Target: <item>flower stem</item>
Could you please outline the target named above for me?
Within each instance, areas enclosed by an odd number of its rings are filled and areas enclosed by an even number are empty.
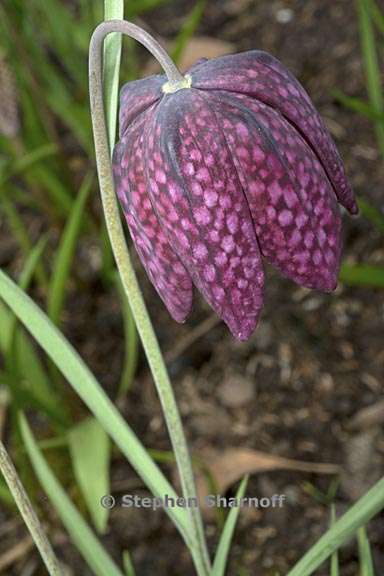
[[[13,496],[19,510],[30,532],[44,562],[50,576],[65,576],[60,567],[59,563],[47,538],[37,516],[27,495],[4,445],[0,439],[0,469]]]
[[[122,226],[114,188],[104,109],[102,79],[102,48],[104,39],[110,32],[119,32],[135,39],[144,45],[157,59],[164,68],[170,84],[181,82],[183,78],[173,62],[165,51],[148,33],[131,23],[119,20],[111,20],[100,24],[95,30],[91,39],[89,53],[89,82],[91,109],[96,157],[101,197],[108,231],[114,255],[122,281],[148,361],[162,406],[178,467],[184,498],[197,498],[190,456],[176,402],[163,357],[150,319],[141,292],[130,258]],[[210,571],[210,564],[201,516],[199,507],[190,506],[188,510],[190,518],[190,548],[198,576],[207,576]]]
[[[90,57],[93,57],[92,52],[93,48],[99,50],[106,36],[111,33],[116,32],[126,35],[136,40],[146,47],[158,61],[164,70],[170,83],[176,83],[183,82],[184,78],[173,61],[163,47],[146,31],[133,23],[123,20],[108,20],[97,26],[92,36],[90,46]]]

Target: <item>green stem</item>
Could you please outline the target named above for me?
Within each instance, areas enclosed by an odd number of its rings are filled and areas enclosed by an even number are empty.
[[[21,514],[30,532],[44,562],[48,571],[51,576],[65,576],[60,567],[59,563],[47,538],[21,482],[3,443],[0,441],[0,469],[11,492]]]
[[[173,391],[155,333],[144,302],[130,258],[122,226],[114,188],[104,109],[102,81],[102,50],[104,39],[110,32],[119,32],[135,39],[144,45],[158,60],[165,70],[170,85],[179,83],[183,78],[177,68],[164,50],[148,33],[131,23],[118,20],[113,20],[100,24],[95,30],[91,38],[89,54],[89,83],[91,108],[96,158],[101,196],[108,231],[113,251],[118,268],[157,389],[166,421],[177,463],[180,476],[184,498],[197,498],[190,457]],[[188,509],[191,525],[191,553],[199,576],[208,576],[210,569],[210,564],[199,506]]]

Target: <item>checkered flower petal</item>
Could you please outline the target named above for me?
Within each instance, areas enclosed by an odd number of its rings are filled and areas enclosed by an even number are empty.
[[[129,126],[135,118],[144,112],[156,102],[162,98],[163,94],[161,88],[166,81],[165,75],[155,75],[144,79],[130,82],[124,85],[120,93],[119,126],[119,132],[120,138],[123,137]]]
[[[222,117],[221,124],[232,153],[238,174],[247,197],[262,255],[285,275],[301,285],[325,291],[335,290],[341,254],[341,221],[335,195],[320,162],[301,136],[281,115],[269,107],[246,96],[234,98],[227,92],[211,92],[215,101],[215,108]]]
[[[336,192],[339,202],[353,214],[357,212],[357,206],[353,194],[346,177],[342,161],[328,130],[305,90],[290,72],[276,59],[265,52],[254,50],[238,54],[225,56],[207,61],[191,71],[193,87],[205,90],[226,90],[239,94],[245,94],[274,108],[288,120],[302,135],[322,163],[326,173]]]
[[[157,108],[152,121],[147,124],[145,145],[148,191],[154,208],[170,242],[190,273],[194,283],[208,302],[225,321],[234,335],[242,340],[247,339],[255,328],[262,305],[263,273],[259,249],[248,205],[221,126],[221,118],[217,116],[206,97],[193,89],[179,91],[164,98]]]
[[[114,150],[113,163],[114,177],[118,196],[136,249],[148,275],[171,315],[176,321],[183,322],[190,311],[192,304],[192,284],[191,279],[185,268],[170,244],[151,205],[144,174],[144,166],[143,131],[146,118],[142,115],[131,124]]]

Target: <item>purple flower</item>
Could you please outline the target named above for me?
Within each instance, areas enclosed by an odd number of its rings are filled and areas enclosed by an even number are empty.
[[[159,75],[126,84],[121,91],[120,124],[120,140],[114,149],[113,168],[117,191],[135,246],[150,278],[173,318],[180,322],[184,321],[192,307],[192,283],[196,286],[237,338],[245,341],[254,330],[262,307],[264,277],[262,256],[284,275],[303,286],[328,292],[336,288],[341,252],[341,221],[337,201],[354,214],[358,210],[338,152],[325,125],[302,86],[277,60],[264,52],[252,51],[196,63],[186,76],[186,87],[171,92],[165,77]]]

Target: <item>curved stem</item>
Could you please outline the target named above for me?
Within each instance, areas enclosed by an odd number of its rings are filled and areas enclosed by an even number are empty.
[[[148,49],[148,50],[159,62],[167,76],[169,83],[175,83],[182,82],[184,78],[169,55],[159,43],[147,32],[133,23],[123,20],[111,20],[100,23],[94,31],[90,43],[90,65],[94,54],[95,50],[99,50],[103,43],[105,37],[112,32],[118,32],[128,36],[136,40]]]
[[[48,572],[52,576],[63,576],[64,574],[55,555],[29,499],[19,478],[15,468],[3,444],[0,440],[0,469],[10,490],[20,512],[30,532],[44,562]]]
[[[122,226],[114,187],[105,119],[102,83],[102,47],[105,36],[112,32],[120,32],[134,38],[144,45],[157,58],[167,74],[169,83],[179,83],[183,78],[170,58],[157,42],[148,34],[135,25],[125,21],[114,20],[101,23],[93,33],[90,44],[89,57],[89,82],[91,109],[100,190],[107,227],[113,251],[118,268],[157,389],[177,462],[184,498],[197,498],[191,462],[186,441],[173,391],[155,333],[152,326],[130,258]],[[190,506],[188,510],[191,523],[191,553],[199,576],[207,576],[210,571],[210,564],[199,507]]]

